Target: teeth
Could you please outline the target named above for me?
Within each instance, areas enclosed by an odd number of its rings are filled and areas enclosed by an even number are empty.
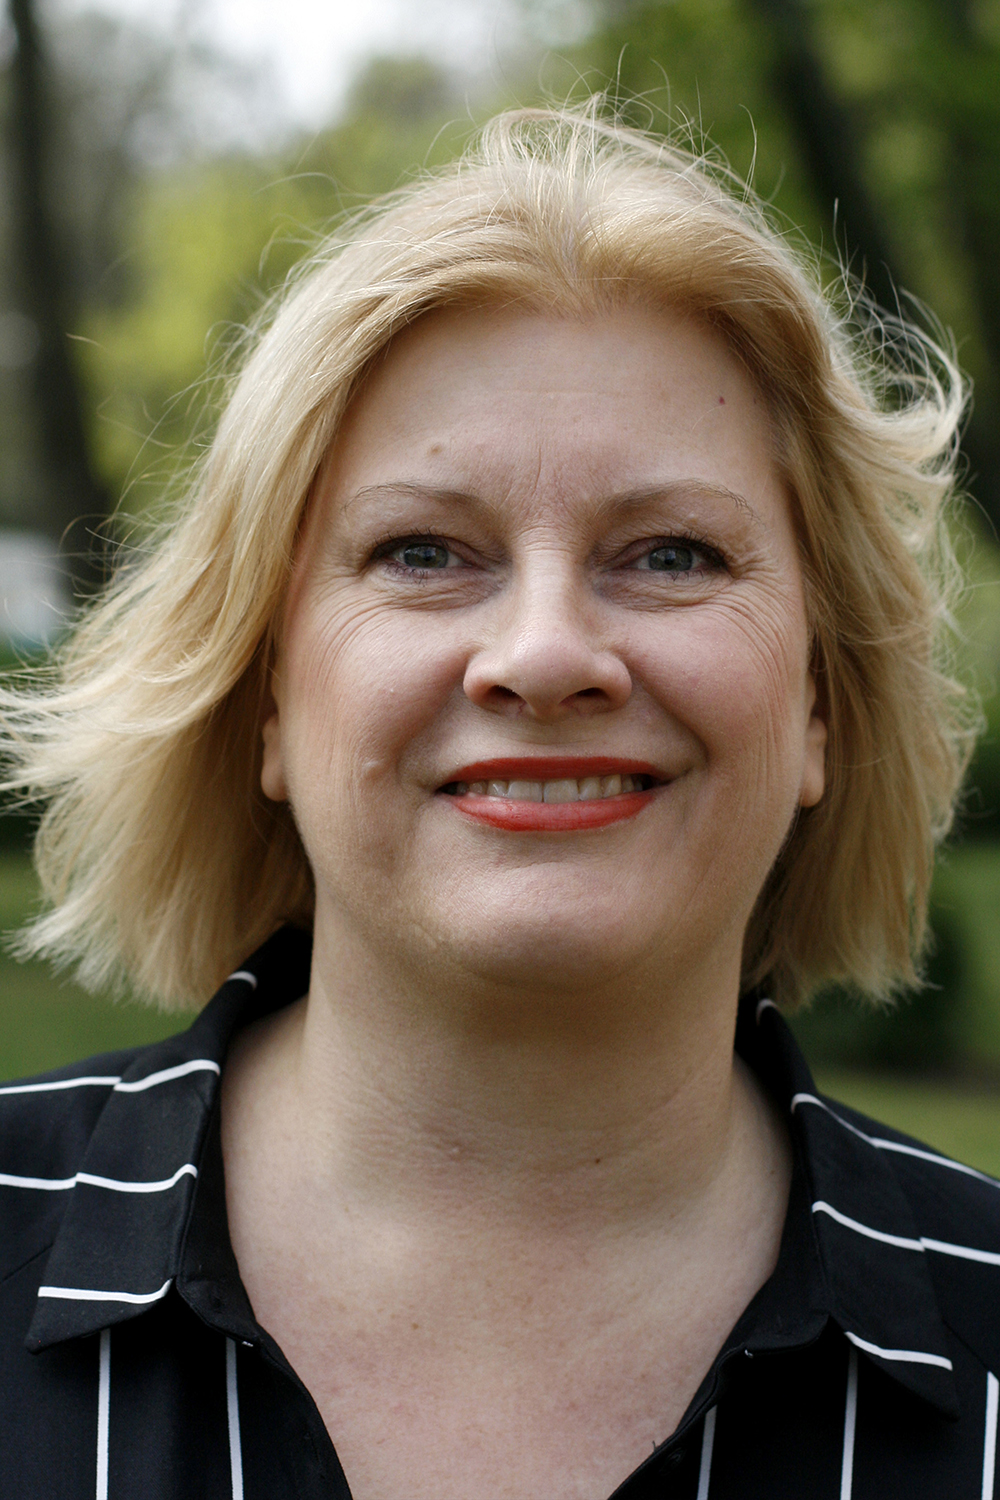
[[[579,788],[577,780],[555,780],[544,783],[544,799],[546,803],[558,803],[575,802],[579,800]]]
[[[564,803],[607,798],[643,789],[643,779],[640,775],[617,774],[603,777],[588,777],[577,780],[565,779],[542,781],[515,780],[509,781],[498,780],[455,783],[455,795],[462,796],[468,794],[539,803]]]

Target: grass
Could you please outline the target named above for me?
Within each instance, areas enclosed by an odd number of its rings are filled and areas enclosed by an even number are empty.
[[[55,978],[47,965],[37,962],[19,963],[0,951],[0,1078],[13,1078],[38,1072],[100,1052],[156,1040],[183,1028],[189,1021],[184,1015],[164,1015],[127,998],[117,1001],[89,995],[73,983]],[[1000,1094],[886,1072],[818,1066],[816,1073],[822,1091],[961,1160],[1000,1177]],[[941,899],[947,900],[963,929],[970,983],[960,1003],[965,1007],[964,1021],[983,1037],[983,1053],[990,1062],[1000,1056],[1000,996],[997,992],[1000,957],[1000,852],[975,847],[955,853],[941,876]],[[24,922],[36,905],[37,887],[27,858],[19,853],[0,853],[0,930],[8,931]]]

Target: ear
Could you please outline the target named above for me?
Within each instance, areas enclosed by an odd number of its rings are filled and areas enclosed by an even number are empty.
[[[810,673],[807,684],[807,710],[809,715],[805,735],[802,779],[799,800],[800,806],[808,808],[814,806],[821,800],[825,787],[825,757],[828,734],[826,708],[817,689],[815,677]]]
[[[268,798],[275,801],[287,801],[288,795],[283,766],[280,713],[272,697],[272,711],[262,724],[263,753],[261,771],[261,788]]]

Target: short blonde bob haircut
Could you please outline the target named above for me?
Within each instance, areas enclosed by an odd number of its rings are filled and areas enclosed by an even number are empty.
[[[718,329],[770,404],[777,466],[795,499],[814,660],[829,723],[828,786],[821,803],[798,818],[760,896],[745,939],[744,979],[793,1006],[830,981],[878,996],[917,979],[934,845],[947,832],[971,742],[969,704],[949,674],[945,648],[955,567],[945,524],[963,404],[962,383],[950,358],[921,333],[858,311],[857,297],[824,295],[815,263],[789,245],[745,186],[709,159],[622,124],[598,97],[578,109],[520,109],[493,118],[463,159],[377,202],[328,237],[267,311],[225,403],[215,436],[176,515],[87,611],[42,678],[0,697],[10,791],[44,806],[35,855],[48,908],[21,937],[22,951],[49,955],[93,988],[124,979],[166,1008],[204,1002],[225,975],[282,923],[312,924],[312,877],[290,810],[260,792],[261,729],[275,630],[312,481],[363,374],[398,331],[438,306],[513,304],[571,318],[633,304],[677,309]]]

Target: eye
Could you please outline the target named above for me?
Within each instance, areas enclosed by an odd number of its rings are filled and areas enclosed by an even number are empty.
[[[456,566],[460,561],[445,542],[433,537],[412,537],[386,543],[379,547],[376,555],[392,562],[405,571],[420,572],[445,569]]]
[[[407,567],[418,569],[434,569],[447,568],[450,554],[448,550],[443,544],[435,542],[410,542],[397,549],[393,556]]]
[[[636,569],[668,573],[676,576],[699,571],[713,571],[721,565],[721,560],[715,550],[694,540],[672,539],[658,543],[635,558],[633,565]]]

